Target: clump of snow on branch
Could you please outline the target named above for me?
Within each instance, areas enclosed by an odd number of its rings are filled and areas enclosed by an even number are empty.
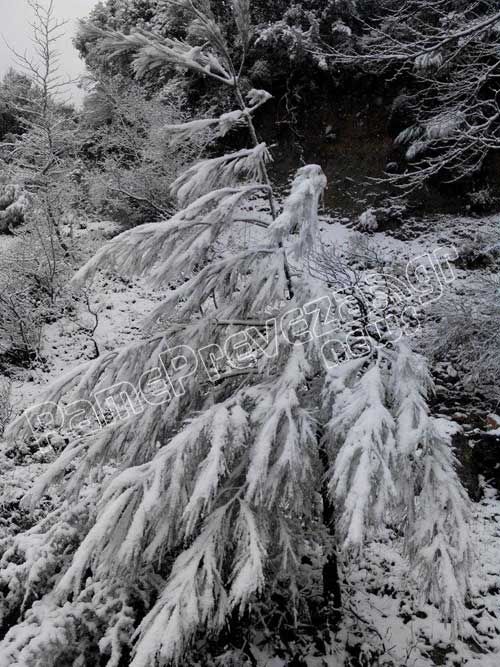
[[[298,255],[304,255],[307,251],[312,249],[318,236],[318,208],[327,184],[326,178],[321,168],[317,165],[308,165],[299,169],[292,184],[290,193],[283,204],[283,210],[273,223],[270,230],[276,240],[280,242],[287,236],[293,233],[299,233],[299,240],[294,245],[294,252]]]

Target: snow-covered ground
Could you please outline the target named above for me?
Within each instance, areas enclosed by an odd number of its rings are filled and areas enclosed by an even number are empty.
[[[492,667],[500,666],[500,503],[495,490],[485,486],[483,500],[473,505],[474,517],[472,529],[476,560],[466,627],[460,629],[461,638],[454,638],[449,627],[441,622],[438,610],[419,598],[419,583],[408,570],[399,542],[390,530],[371,544],[362,560],[348,564],[345,572],[347,589],[351,589],[340,639],[354,643],[365,636],[366,665],[394,665],[403,667],[429,667],[433,665]],[[324,217],[320,222],[323,242],[347,252],[370,250],[380,257],[388,270],[403,276],[406,264],[415,258],[430,254],[439,248],[461,247],[480,233],[486,244],[498,234],[499,217],[481,219],[447,218],[446,225],[431,221],[415,223],[419,228],[413,235],[410,223],[406,238],[377,232],[367,236],[335,219]],[[80,298],[76,303],[76,314],[65,315],[45,326],[42,354],[45,360],[43,366],[29,370],[19,370],[15,373],[13,387],[16,415],[38,401],[44,386],[75,366],[94,356],[94,345],[85,328],[93,323],[85,301]],[[97,313],[98,323],[94,338],[101,351],[114,350],[142,336],[141,323],[161,299],[161,295],[141,279],[125,279],[105,274],[98,277],[88,292],[91,309]],[[43,451],[38,461],[18,472],[12,463],[5,472],[10,495],[21,496],[29,484],[29,478],[40,474],[45,460]],[[89,257],[113,230],[108,224],[89,223],[79,234],[82,257]],[[339,651],[332,659],[310,657],[309,667],[341,664]],[[468,272],[457,269],[455,282],[448,287],[458,291],[462,282],[477,279]],[[277,657],[267,660],[262,653],[262,667],[286,667]],[[3,236],[0,240],[0,254],[8,249],[12,241]],[[372,648],[377,648],[378,658],[370,658]]]
[[[363,630],[363,619],[366,629],[372,628],[371,644],[381,648],[386,659],[391,659],[395,665],[409,667],[428,667],[432,665],[488,667],[497,667],[500,663],[500,506],[496,490],[485,486],[483,500],[473,506],[474,515],[471,529],[476,558],[473,571],[471,597],[467,609],[467,622],[460,630],[461,638],[453,637],[452,629],[441,621],[438,610],[424,601],[419,594],[419,581],[409,572],[398,543],[388,531],[384,539],[373,543],[367,553],[365,563],[353,563],[349,578],[352,583],[363,582],[363,586],[357,586],[351,602],[360,618],[353,617],[353,625],[358,632]],[[386,664],[382,660],[374,664]]]
[[[480,235],[486,245],[499,236],[500,216],[492,216],[483,219],[447,217],[440,221],[416,222],[408,221],[406,230],[399,230],[398,236],[382,232],[364,234],[334,218],[325,216],[320,219],[321,239],[325,246],[338,248],[339,252],[375,255],[389,275],[404,278],[408,263],[439,250],[459,250],[468,242]],[[121,277],[117,275],[100,275],[88,289],[90,308],[98,315],[98,326],[93,336],[101,351],[108,351],[127,344],[141,335],[142,322],[161,300],[162,294],[150,287],[145,279]],[[94,356],[94,345],[84,329],[94,324],[94,318],[89,312],[85,300],[80,297],[75,303],[78,312],[70,317],[65,315],[44,327],[44,340],[41,352],[46,362],[43,367],[26,372],[20,372],[14,383],[14,399],[18,411],[24,410],[40,393],[41,387],[71,368]],[[89,258],[104,241],[119,230],[112,222],[89,222],[75,234],[82,259]],[[454,267],[455,281],[446,287],[450,293],[460,289],[464,280],[469,284],[477,278],[471,273]],[[259,231],[242,225],[236,243],[252,241]],[[15,237],[1,236],[0,241],[0,259],[15,243]],[[408,238],[416,228],[415,238]]]

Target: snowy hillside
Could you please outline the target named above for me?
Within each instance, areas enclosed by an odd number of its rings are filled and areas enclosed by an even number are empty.
[[[500,663],[500,187],[499,11],[497,0],[334,0],[174,0],[102,0],[74,28],[72,43],[88,70],[80,82],[82,105],[73,104],[59,46],[68,27],[51,0],[28,0],[32,49],[10,49],[14,65],[0,83],[0,667],[497,667]]]

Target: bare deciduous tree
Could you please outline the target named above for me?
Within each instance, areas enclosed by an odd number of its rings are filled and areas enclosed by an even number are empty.
[[[23,120],[24,132],[6,147],[5,167],[11,181],[22,186],[32,195],[26,218],[31,222],[32,232],[38,239],[41,251],[45,254],[47,264],[51,266],[52,283],[50,297],[54,298],[57,288],[55,281],[62,256],[70,256],[69,240],[64,236],[62,223],[70,191],[69,181],[76,153],[74,134],[75,115],[64,97],[67,83],[60,71],[60,55],[57,49],[58,42],[64,33],[65,22],[55,18],[53,0],[46,7],[36,0],[29,0],[28,4],[33,12],[32,32],[33,55],[11,49],[19,66],[25,73],[38,93],[36,97],[21,99],[16,107]]]
[[[12,398],[12,391],[11,384],[8,378],[0,378],[0,439],[3,435],[6,427],[13,415]]]

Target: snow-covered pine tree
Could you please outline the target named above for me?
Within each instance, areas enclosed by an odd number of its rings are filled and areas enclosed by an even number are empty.
[[[327,565],[334,554],[357,551],[393,511],[406,512],[409,554],[429,579],[429,595],[445,603],[447,613],[456,614],[467,586],[467,502],[455,473],[448,443],[429,415],[427,404],[428,379],[423,360],[401,345],[374,335],[365,316],[333,330],[327,306],[329,289],[308,270],[311,252],[318,241],[318,206],[327,181],[319,165],[301,167],[281,208],[276,200],[267,171],[270,152],[258,139],[253,120],[254,112],[271,97],[264,91],[245,91],[242,74],[251,32],[247,0],[233,1],[242,59],[236,64],[206,0],[185,3],[194,18],[190,31],[200,46],[143,33],[107,35],[111,54],[134,49],[137,74],[171,63],[210,77],[233,90],[238,108],[221,118],[192,122],[171,130],[176,141],[208,126],[220,133],[246,122],[253,145],[234,153],[202,160],[183,173],[172,186],[181,208],[169,221],[141,226],[117,237],[76,275],[82,283],[101,268],[149,276],[155,284],[171,291],[149,319],[151,336],[124,349],[110,352],[62,377],[44,397],[56,418],[59,406],[72,399],[65,433],[76,436],[33,488],[27,499],[34,505],[58,488],[62,504],[27,532],[4,541],[0,577],[7,587],[4,616],[19,617],[0,645],[0,666],[91,664],[91,636],[110,666],[117,666],[135,641],[130,665],[140,667],[188,662],[194,639],[219,633],[240,614],[251,614],[256,602],[278,581],[286,582],[292,609],[304,608],[299,581],[302,564],[314,554]],[[101,415],[104,428],[95,428],[88,402],[112,386],[111,398],[137,387],[148,400],[146,411],[130,404],[125,420]],[[365,353],[350,361],[325,365],[324,341],[344,335],[365,336]],[[10,427],[8,438],[30,437],[29,423],[23,416]],[[326,504],[335,503],[336,531],[322,525]],[[336,582],[325,582],[325,626],[329,607]]]
[[[457,622],[463,615],[463,591],[467,589],[466,573],[470,570],[472,554],[467,524],[471,517],[465,489],[461,485],[456,472],[456,460],[450,445],[450,422],[430,417],[427,401],[429,393],[433,391],[433,384],[425,360],[402,344],[392,369],[392,386],[401,469],[406,479],[406,490],[403,483],[400,489],[407,494],[402,505],[405,511],[407,547],[411,560],[415,565],[419,579],[424,583],[424,591],[427,596],[439,604],[445,618],[452,622],[454,633],[458,632]]]

